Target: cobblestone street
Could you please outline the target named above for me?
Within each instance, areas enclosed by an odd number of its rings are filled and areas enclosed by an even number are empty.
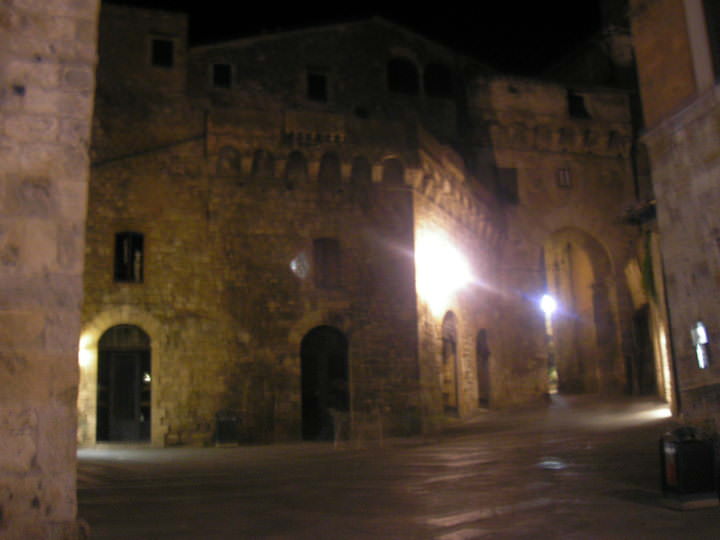
[[[97,448],[79,451],[79,513],[91,526],[91,538],[156,539],[284,539],[421,539],[460,540],[481,538],[614,539],[715,539],[720,537],[720,508],[677,512],[662,505],[659,476],[658,438],[671,424],[657,403],[648,401],[603,401],[592,399],[557,399],[549,407],[534,411],[487,413],[436,438],[392,440],[382,444],[346,444],[337,448],[323,442],[228,448],[180,449]]]

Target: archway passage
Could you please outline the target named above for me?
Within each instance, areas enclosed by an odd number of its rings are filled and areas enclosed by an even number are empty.
[[[605,249],[595,238],[581,230],[570,228],[555,232],[545,244],[544,258],[550,292],[557,300],[559,308],[553,315],[549,325],[556,363],[559,392],[580,393],[610,390],[617,378],[618,349],[615,314],[611,297],[612,271],[610,259]]]
[[[119,325],[111,328],[104,333],[99,342],[98,351],[97,422],[97,441],[147,441],[150,437],[151,405],[151,364],[150,339],[141,328],[131,325]]]
[[[302,434],[303,440],[334,440],[339,419],[347,419],[350,401],[348,373],[348,342],[341,330],[328,326],[319,326],[310,331],[303,339],[301,343]]]

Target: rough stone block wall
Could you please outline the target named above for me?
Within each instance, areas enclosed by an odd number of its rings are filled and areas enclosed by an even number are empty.
[[[497,253],[502,237],[502,222],[495,198],[472,187],[461,162],[453,152],[427,137],[423,137],[421,168],[416,175],[414,199],[415,249],[422,250],[428,234],[442,240],[465,259],[471,274],[471,280],[444,298],[442,304],[424,295],[431,291],[417,290],[419,347],[418,358],[421,373],[424,431],[431,432],[446,424],[449,418],[465,418],[478,412],[479,404],[477,342],[479,330],[483,329],[487,332],[491,355],[491,377],[488,385],[490,393],[489,401],[493,406],[502,401],[499,392],[495,396],[496,381],[501,365],[506,363],[522,365],[524,360],[503,357],[499,350],[500,336],[496,315],[498,303],[492,287],[498,277],[496,273]],[[455,323],[456,353],[454,390],[457,396],[457,410],[445,411],[443,393],[448,390],[443,384],[443,322],[450,312]],[[453,268],[443,267],[441,260],[437,260],[438,267],[433,270],[437,287],[453,289]],[[416,275],[426,270],[418,268]],[[442,259],[442,254],[438,253],[435,258]]]
[[[683,0],[659,0],[652,2],[633,0],[631,4],[631,17],[634,47],[637,63],[638,78],[645,122],[648,127],[655,126],[668,114],[680,108],[692,98],[696,91],[695,77],[689,39],[686,29],[686,14]]]
[[[584,115],[573,116],[569,113],[568,90],[560,85],[509,77],[495,77],[477,86],[478,92],[473,97],[472,113],[478,126],[486,126],[489,147],[499,172],[495,178],[500,192],[506,194],[507,239],[503,246],[501,263],[503,318],[506,336],[502,341],[507,357],[525,359],[526,374],[520,377],[517,366],[506,372],[502,394],[509,403],[545,393],[543,366],[547,364],[547,345],[542,341],[544,319],[537,304],[539,297],[554,283],[545,283],[551,278],[541,261],[549,256],[548,241],[573,229],[599,245],[598,255],[604,262],[595,267],[595,282],[607,287],[606,308],[593,301],[594,309],[585,316],[596,329],[586,335],[582,354],[579,349],[567,354],[584,356],[595,381],[585,385],[587,390],[622,391],[625,379],[625,356],[629,354],[631,305],[629,291],[623,275],[638,231],[620,223],[620,217],[633,199],[633,186],[629,147],[631,137],[628,102],[624,93],[611,91],[588,91],[577,94],[584,107]],[[566,174],[566,183],[561,183],[561,170]],[[605,326],[597,322],[606,318]]]
[[[653,177],[657,199],[661,248],[666,281],[674,359],[677,373],[681,412],[690,420],[710,419],[717,424],[717,386],[720,381],[720,367],[716,360],[720,354],[716,342],[717,330],[720,326],[716,301],[720,286],[720,223],[714,210],[720,204],[717,183],[720,167],[718,144],[720,140],[720,95],[716,89],[698,99],[680,115],[672,118],[646,136],[653,167]],[[709,335],[710,366],[706,369],[700,369],[690,329],[699,321],[703,322]]]
[[[84,328],[95,349],[100,335],[114,324],[136,324],[149,334],[153,345],[153,444],[206,444],[212,441],[215,413],[226,408],[238,411],[242,441],[296,440],[300,434],[300,346],[303,337],[317,325],[337,327],[348,338],[351,397],[357,424],[382,411],[386,433],[411,433],[419,428],[418,384],[412,258],[407,256],[412,240],[412,211],[409,188],[372,184],[354,185],[346,174],[329,187],[318,184],[319,161],[329,150],[354,157],[355,153],[333,142],[309,146],[279,146],[271,133],[283,131],[281,113],[263,115],[263,140],[257,137],[254,124],[246,118],[210,122],[207,141],[178,145],[162,151],[104,163],[94,167],[89,200],[93,210],[88,220]],[[115,283],[112,278],[114,233],[131,229],[145,234],[144,283]],[[313,239],[325,237],[340,239],[342,282],[337,290],[318,290],[313,279]],[[93,418],[97,356],[88,364],[81,389],[81,443],[94,443]],[[287,182],[282,173],[287,154],[300,149],[308,156],[308,178]],[[276,174],[254,174],[251,163],[258,145],[264,146],[276,159]],[[292,262],[303,259],[310,273],[292,272]],[[340,171],[351,171],[351,162],[343,161]]]
[[[0,537],[7,540],[78,538],[81,530],[76,521],[75,466],[75,438],[77,383],[77,353],[82,292],[82,261],[88,168],[88,143],[93,100],[98,0],[52,0],[45,2],[17,0],[0,5],[0,226],[0,420]]]

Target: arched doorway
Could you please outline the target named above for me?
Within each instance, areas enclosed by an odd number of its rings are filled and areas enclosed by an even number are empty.
[[[611,297],[612,271],[610,259],[605,249],[595,238],[581,230],[569,228],[555,232],[545,244],[544,255],[548,287],[558,303],[558,310],[553,314],[548,327],[553,345],[556,363],[558,391],[570,393],[595,392],[608,389],[615,382],[618,351],[615,316]]]
[[[97,441],[147,441],[150,437],[151,413],[151,353],[149,336],[140,328],[132,325],[117,325],[106,331],[100,339],[98,346],[97,424]]]
[[[311,330],[302,340],[300,353],[301,357],[302,426],[302,436],[304,440],[333,440],[335,433],[333,415],[346,417],[350,406],[348,356],[348,342],[341,330],[328,326],[320,326]]]
[[[442,383],[443,405],[446,414],[457,415],[458,411],[457,360],[457,325],[456,318],[453,312],[447,312],[443,318],[442,329]]]
[[[487,339],[487,329],[480,329],[477,334],[476,341],[477,384],[478,388],[478,407],[488,407],[490,402],[490,369],[489,365],[490,351]]]

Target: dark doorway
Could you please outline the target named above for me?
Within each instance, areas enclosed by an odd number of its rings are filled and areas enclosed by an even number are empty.
[[[480,329],[477,334],[476,345],[477,378],[478,388],[478,403],[479,407],[488,407],[490,400],[490,371],[489,367],[490,351],[487,340],[487,329]]]
[[[150,439],[151,401],[151,367],[150,340],[146,333],[137,326],[127,325],[118,325],[105,332],[99,341],[98,370],[97,418],[97,441],[146,441]]]
[[[632,390],[634,394],[643,395],[653,395],[657,393],[656,376],[652,343],[650,330],[649,307],[647,304],[634,312],[633,319],[633,331],[634,353],[633,363],[631,367],[631,374]]]
[[[344,334],[337,329],[329,326],[319,326],[310,331],[303,339],[301,345],[302,428],[302,436],[304,440],[333,440],[335,436],[333,417],[347,416],[350,400],[348,384],[348,360],[347,356],[348,344]]]
[[[447,312],[443,320],[442,327],[442,390],[444,410],[446,414],[456,416],[459,410],[458,405],[457,355],[457,325],[456,318],[453,312]]]

